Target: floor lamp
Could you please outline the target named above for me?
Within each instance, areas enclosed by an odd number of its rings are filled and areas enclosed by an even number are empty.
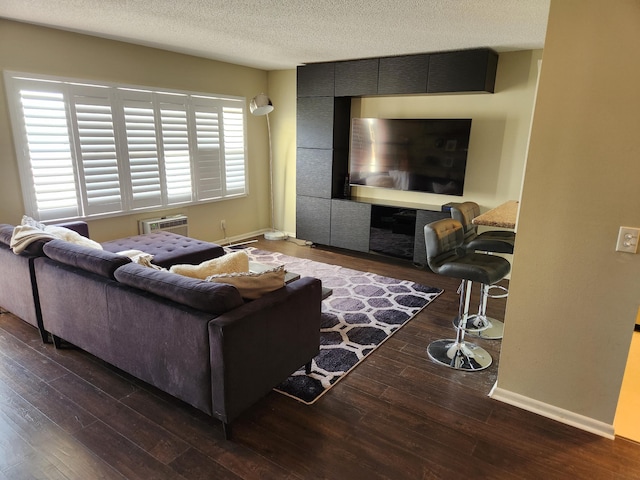
[[[272,143],[269,115],[274,109],[273,105],[269,97],[265,93],[260,93],[251,100],[249,105],[251,114],[258,116],[266,116],[268,132],[269,152],[270,195],[271,206],[270,219],[271,230],[264,234],[265,239],[270,240],[282,240],[286,239],[286,235],[282,232],[275,230],[274,225],[274,205],[273,182],[273,166]]]

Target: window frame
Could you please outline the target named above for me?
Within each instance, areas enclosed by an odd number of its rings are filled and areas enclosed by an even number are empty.
[[[4,71],[4,77],[24,205],[26,214],[41,221],[106,218],[215,202],[245,197],[249,194],[249,170],[247,151],[247,113],[245,97],[177,90],[10,71]],[[37,85],[37,91],[56,92],[62,96],[76,199],[75,205],[68,208],[42,209],[35,192],[39,185],[30,149],[36,142],[30,143],[27,134],[27,115],[23,109],[22,98],[29,85]],[[157,161],[157,180],[141,178],[144,200],[136,199],[132,140],[126,111],[132,112],[137,106],[145,114],[138,119],[142,168],[153,168],[153,160]],[[95,178],[106,183],[89,184],[87,170],[92,163],[83,156],[91,143],[98,144],[98,154],[113,158],[98,158]],[[96,112],[109,110],[110,117],[97,128],[91,118],[94,102]],[[88,118],[87,136],[83,139],[78,98],[83,98],[82,105]],[[92,206],[91,194],[97,191],[112,192],[113,205],[120,204],[119,208],[107,205],[109,192],[104,198],[96,194],[97,202]],[[64,140],[64,132],[55,137]],[[165,154],[175,148],[175,155]],[[188,150],[188,173],[185,154]],[[57,106],[59,116],[63,111]],[[177,173],[167,174],[167,169]],[[113,131],[109,132],[109,120]],[[171,183],[179,177],[180,182]]]

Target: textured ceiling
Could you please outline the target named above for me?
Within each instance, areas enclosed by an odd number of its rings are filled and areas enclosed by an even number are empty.
[[[268,70],[289,69],[305,63],[484,47],[505,51],[543,48],[550,0],[214,0],[0,0],[0,17],[149,46]]]

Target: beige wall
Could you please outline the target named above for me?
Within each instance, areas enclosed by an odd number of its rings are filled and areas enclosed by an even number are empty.
[[[623,0],[615,3],[615,9],[607,0],[552,0],[523,191],[516,248],[498,378],[498,394],[513,398],[520,395],[540,404],[536,406],[562,417],[562,410],[600,422],[604,428],[612,425],[635,318],[640,300],[640,255],[614,252],[620,225],[640,227],[640,144],[636,141],[640,127],[640,57],[636,49],[640,42],[640,7],[637,1]]]
[[[0,69],[100,80],[146,86],[152,86],[222,94],[249,98],[268,89],[268,75],[265,71],[108,40],[29,25],[0,19]],[[249,195],[244,198],[176,209],[174,210],[90,221],[90,230],[93,238],[100,241],[137,233],[137,219],[172,213],[187,213],[190,218],[190,235],[209,241],[222,239],[220,220],[225,218],[229,237],[266,229],[269,225],[268,181],[268,156],[266,123],[264,117],[248,116]],[[15,153],[4,89],[4,80],[0,77],[0,223],[18,223],[24,212]]]
[[[268,75],[269,87],[269,95],[274,105],[274,110],[271,115],[273,148],[274,176],[273,180],[275,220],[276,228],[294,237],[296,230],[296,128],[296,69],[292,70],[272,71]]]

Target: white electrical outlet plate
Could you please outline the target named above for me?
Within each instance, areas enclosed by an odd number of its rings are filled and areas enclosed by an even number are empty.
[[[616,251],[631,253],[637,253],[638,243],[639,238],[640,234],[640,228],[627,227],[621,226],[619,232],[616,247]]]

